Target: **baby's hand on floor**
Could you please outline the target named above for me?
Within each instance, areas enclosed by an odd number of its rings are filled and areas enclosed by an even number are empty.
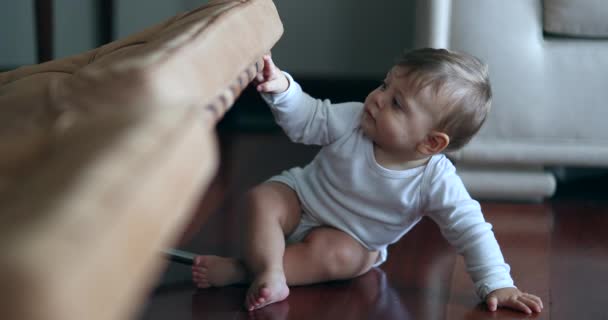
[[[287,78],[273,62],[271,56],[268,54],[263,57],[264,62],[264,66],[262,71],[257,75],[255,80],[256,88],[259,92],[274,94],[282,93],[287,90],[289,86],[289,82]]]
[[[492,291],[486,298],[486,303],[490,311],[496,311],[498,307],[505,307],[524,312],[524,313],[529,314],[533,312],[541,312],[543,305],[541,299],[537,296],[524,292],[522,292],[516,288],[512,288],[503,288]]]

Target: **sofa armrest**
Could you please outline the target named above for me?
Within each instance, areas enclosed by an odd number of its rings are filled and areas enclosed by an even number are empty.
[[[608,132],[603,121],[608,115],[608,91],[604,90],[608,77],[604,71],[608,65],[608,40],[557,36],[546,33],[543,27],[543,17],[549,7],[539,0],[514,0],[510,1],[490,0],[436,0],[428,2],[421,0],[417,2],[420,11],[417,20],[418,45],[443,47],[472,54],[488,63],[493,91],[492,109],[480,132],[461,150],[450,155],[458,167],[473,174],[478,196],[486,194],[483,189],[504,190],[502,198],[519,199],[522,195],[519,183],[539,186],[530,198],[550,197],[555,189],[555,178],[544,168],[559,166],[586,167],[608,167]],[[501,185],[501,179],[483,179],[493,166],[498,177],[505,172],[516,172],[520,175],[531,174],[525,179],[518,179],[511,189]]]

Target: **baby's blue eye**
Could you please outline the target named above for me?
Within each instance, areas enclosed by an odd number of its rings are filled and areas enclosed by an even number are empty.
[[[401,108],[401,107],[396,99],[393,99],[393,107],[397,108]]]

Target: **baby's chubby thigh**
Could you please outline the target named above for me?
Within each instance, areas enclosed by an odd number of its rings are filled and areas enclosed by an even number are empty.
[[[300,222],[301,207],[300,202],[295,191],[289,186],[280,182],[274,181],[267,181],[253,188],[245,195],[246,215],[247,221],[246,225],[251,229],[252,234],[263,234],[268,232],[268,229],[274,229],[277,223],[285,234],[289,234],[297,227]]]
[[[301,244],[307,247],[309,255],[304,261],[311,265],[310,267],[315,269],[322,274],[320,281],[338,280],[356,277],[370,270],[377,260],[379,253],[378,251],[371,251],[365,247],[357,240],[345,232],[329,226],[317,226],[308,230],[301,240]],[[287,243],[293,243],[294,239],[291,236]],[[297,227],[292,236],[296,236],[298,229]]]

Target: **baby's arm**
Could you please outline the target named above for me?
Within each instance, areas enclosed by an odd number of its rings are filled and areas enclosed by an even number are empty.
[[[510,269],[505,262],[499,246],[492,230],[492,226],[485,221],[478,202],[470,197],[451,163],[437,164],[436,174],[430,187],[427,210],[428,214],[439,226],[442,233],[451,244],[457,248],[458,252],[464,256],[467,270],[476,286],[478,295],[485,301],[490,311],[494,311],[499,307],[506,307],[527,313],[540,312],[543,306],[540,297],[521,291],[513,286],[513,281],[509,273]]]
[[[348,132],[358,124],[362,108],[362,103],[347,103],[333,104],[328,100],[316,99],[305,93],[297,82],[288,74],[281,71],[274,63],[268,54],[264,59],[264,66],[261,72],[256,77],[256,87],[270,107],[276,122],[293,142],[308,144],[325,145],[329,144]]]

